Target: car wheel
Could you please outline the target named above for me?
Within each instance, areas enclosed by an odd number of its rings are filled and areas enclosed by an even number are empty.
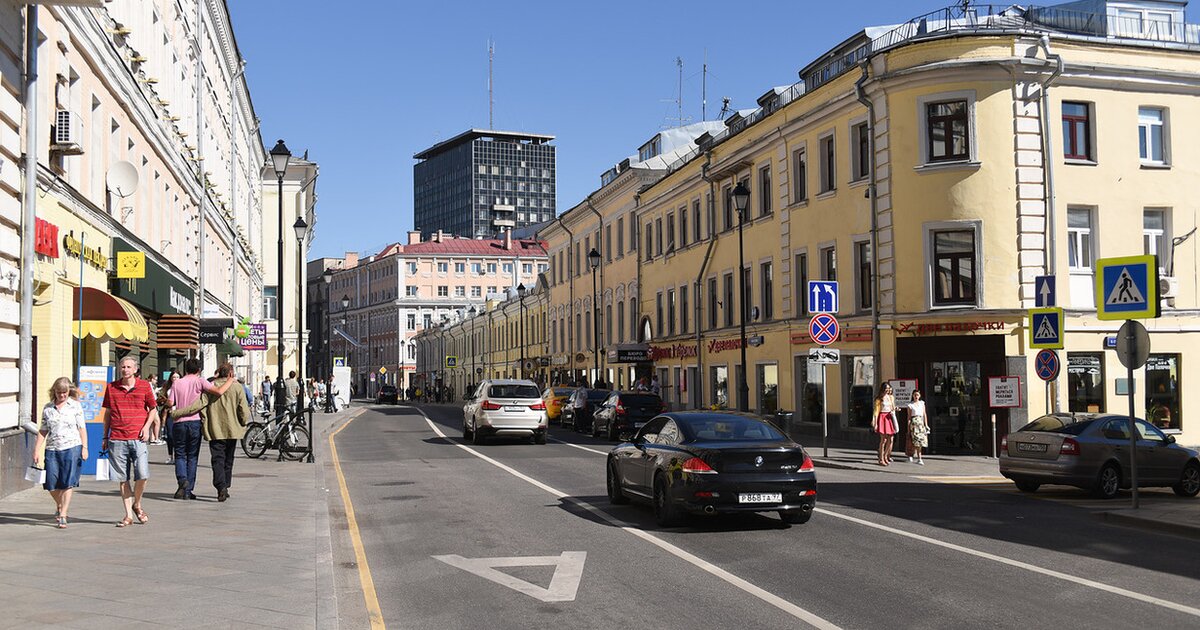
[[[1013,481],[1020,492],[1031,493],[1036,492],[1039,488],[1041,484],[1036,482],[1026,481]]]
[[[629,503],[629,498],[625,496],[619,482],[619,477],[616,470],[616,465],[615,461],[610,461],[608,465],[607,484],[607,492],[610,503],[616,505],[621,505]]]
[[[807,523],[810,519],[813,511],[797,510],[790,510],[788,511],[780,511],[779,514],[783,523],[791,525]]]
[[[468,425],[465,420],[462,427],[462,436],[464,440],[471,439],[472,435],[472,431],[469,429]]]
[[[535,444],[543,445],[547,443],[547,436],[545,432],[542,432],[535,435],[534,440]]]
[[[1193,462],[1186,465],[1183,470],[1179,484],[1172,487],[1174,491],[1178,496],[1193,497],[1200,493],[1200,464]]]
[[[477,445],[481,445],[484,443],[484,439],[478,430],[476,422],[472,424],[471,438],[472,444]]]
[[[679,509],[673,502],[669,486],[665,475],[658,473],[655,478],[653,492],[653,502],[654,512],[658,525],[662,527],[671,527],[677,525],[680,520]]]
[[[1115,464],[1109,463],[1102,468],[1098,475],[1094,493],[1098,498],[1109,499],[1114,498],[1118,493],[1120,487],[1121,477],[1120,472]]]

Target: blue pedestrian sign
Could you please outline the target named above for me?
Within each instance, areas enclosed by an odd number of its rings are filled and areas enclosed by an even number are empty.
[[[1045,308],[1043,309],[1033,309],[1029,311],[1030,348],[1039,348],[1060,349],[1064,347],[1062,330],[1063,322],[1063,310],[1059,308]]]
[[[1097,317],[1102,320],[1118,320],[1156,318],[1160,315],[1158,288],[1158,264],[1156,255],[1135,256],[1100,259],[1096,261],[1095,282]]]
[[[1037,276],[1035,279],[1035,306],[1039,308],[1056,307],[1055,276]]]
[[[839,336],[840,330],[839,323],[833,315],[825,313],[815,315],[811,320],[809,328],[810,335],[815,342],[823,346],[829,345],[835,342]]]
[[[836,314],[839,310],[838,287],[838,281],[809,281],[807,290],[808,298],[808,312],[813,314],[824,313]]]
[[[1038,352],[1035,361],[1035,370],[1039,378],[1045,381],[1055,380],[1059,376],[1060,366],[1059,357],[1055,351],[1047,349],[1043,349]]]

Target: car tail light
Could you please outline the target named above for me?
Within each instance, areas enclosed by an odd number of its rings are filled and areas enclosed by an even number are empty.
[[[546,409],[546,405],[542,402],[538,402],[530,406],[530,409],[535,410],[544,410]]]
[[[805,452],[803,461],[799,469],[799,472],[813,472],[815,468],[814,464],[810,456]]]
[[[486,399],[481,405],[481,409],[490,411],[501,410],[501,405],[492,402]]]
[[[1007,435],[1001,437],[1000,444],[1000,451],[1007,454]]]
[[[684,473],[709,474],[715,474],[716,472],[702,459],[698,457],[692,457],[684,462],[682,469]]]
[[[816,490],[805,490],[800,492],[800,496],[816,496],[817,492]]]
[[[716,493],[709,491],[698,491],[693,494],[697,498],[713,498]]]
[[[1060,448],[1060,455],[1072,455],[1076,456],[1080,455],[1080,445],[1075,439],[1067,437],[1069,438],[1065,438]]]
[[[618,401],[615,407],[615,414],[620,415],[626,415],[626,410],[622,404]]]

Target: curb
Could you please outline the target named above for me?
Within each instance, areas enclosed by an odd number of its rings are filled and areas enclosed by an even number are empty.
[[[1183,537],[1200,540],[1200,526],[1134,515],[1126,512],[1118,511],[1103,511],[1095,514],[1096,517],[1112,524],[1162,533],[1167,533]]]

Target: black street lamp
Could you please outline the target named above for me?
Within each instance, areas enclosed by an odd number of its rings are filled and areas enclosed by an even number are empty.
[[[333,274],[332,269],[326,269],[321,276],[326,289],[325,310],[326,314],[325,319],[325,324],[322,336],[323,338],[322,366],[317,372],[320,377],[324,378],[330,375],[331,367],[331,357],[332,347],[328,344],[331,333],[331,320],[329,316],[331,309],[330,293]]]
[[[519,298],[520,336],[519,342],[520,344],[520,370],[521,378],[527,378],[526,374],[525,347],[525,338],[524,334],[525,328],[525,320],[523,299],[527,292],[526,287],[522,284],[517,285],[517,290]]]
[[[587,256],[593,282],[593,293],[592,308],[594,371],[595,375],[592,385],[600,379],[599,356],[600,351],[599,330],[599,314],[597,288],[597,271],[601,261],[601,256],[597,249],[593,248]]]
[[[746,302],[746,294],[744,260],[743,227],[750,195],[750,190],[740,181],[731,193],[738,216],[738,236],[739,284],[741,296],[739,301],[741,313],[740,318],[740,357],[741,367],[738,385],[738,409],[743,412],[748,411],[748,404],[749,392],[747,372],[746,345],[746,317],[749,306]]]
[[[276,301],[277,345],[277,380],[275,386],[275,412],[278,417],[286,413],[286,387],[284,383],[283,346],[284,342],[283,321],[283,293],[282,289],[284,269],[283,212],[283,181],[291,154],[281,138],[270,152],[273,169],[277,177],[278,217],[277,268]]]
[[[478,312],[477,306],[472,306],[468,311],[471,317],[470,338],[469,350],[471,353],[472,362],[471,363],[471,376],[466,380],[473,384],[478,382],[478,376],[476,365],[476,356],[477,352],[476,337],[476,323],[475,318]],[[468,393],[464,391],[464,394]]]
[[[297,375],[299,387],[297,397],[297,414],[302,416],[305,409],[304,403],[305,383],[304,355],[299,351],[303,344],[304,328],[303,308],[304,294],[303,262],[305,247],[305,236],[308,226],[301,215],[292,226],[297,238],[297,254],[296,258],[297,276],[297,335],[298,339],[297,350]],[[314,428],[310,421],[309,426],[310,434],[309,451],[306,459],[307,463],[313,463]],[[311,412],[308,418],[312,419]]]

